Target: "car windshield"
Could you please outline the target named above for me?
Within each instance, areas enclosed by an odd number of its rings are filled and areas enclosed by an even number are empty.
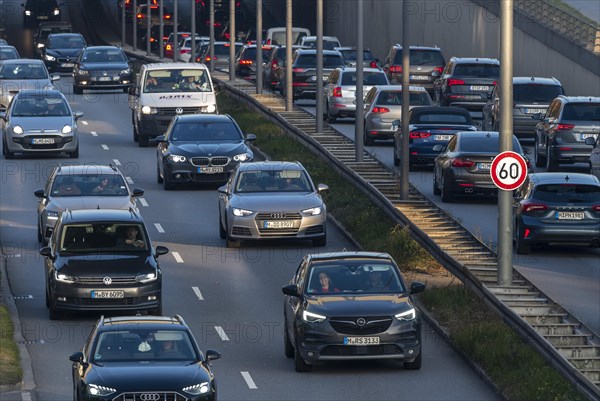
[[[549,104],[552,100],[560,95],[564,94],[562,87],[555,85],[546,85],[527,83],[529,84],[517,84],[513,85],[513,97],[516,102],[541,102]]]
[[[51,197],[96,196],[129,196],[128,190],[123,178],[120,174],[97,174],[93,165],[90,165],[86,174],[80,174],[70,173],[58,175],[55,178],[50,191]]]
[[[99,334],[93,348],[92,361],[96,363],[136,361],[195,361],[199,359],[194,349],[192,340],[187,332],[182,330],[158,329],[145,328],[140,325],[132,324],[120,327],[116,330],[104,331]]]
[[[352,294],[400,293],[406,291],[403,287],[397,270],[394,265],[383,261],[361,260],[345,260],[341,261],[330,261],[314,264],[308,272],[306,293],[320,295]]]
[[[127,60],[123,53],[117,49],[91,49],[86,51],[85,51],[82,57],[82,62],[95,63],[125,63]]]
[[[336,47],[340,46],[340,42],[331,40],[325,39],[323,41],[323,49],[326,50],[332,50]],[[311,47],[312,48],[316,48],[317,46],[317,40],[315,39],[305,39],[303,42],[303,46]]]
[[[18,59],[20,57],[19,56],[18,52],[14,48],[6,46],[7,47],[1,46],[0,47],[0,60]]]
[[[29,80],[48,79],[48,74],[45,66],[41,63],[20,63],[16,64],[4,63],[0,63],[0,79],[9,80]]]
[[[440,51],[424,50],[419,50],[411,49],[409,53],[409,64],[419,66],[440,66],[444,65],[444,60],[442,55]],[[398,65],[402,65],[402,51],[400,50],[395,54],[394,64]]]
[[[563,120],[584,121],[600,121],[600,103],[569,103],[564,106],[562,117]]]
[[[145,235],[145,229],[139,224],[104,223],[97,223],[65,225],[60,232],[59,243],[61,253],[131,253],[146,252],[149,248],[148,240]]]
[[[303,54],[299,56],[295,62],[295,67],[306,68],[316,68],[316,54]],[[333,68],[340,67],[344,66],[344,62],[340,55],[333,55],[329,54],[327,55],[323,55],[323,68]]]
[[[380,106],[395,106],[402,105],[402,91],[382,91],[379,95],[377,99],[376,104]],[[411,92],[409,95],[409,104],[416,106],[423,106],[431,104],[431,99],[426,92],[419,93]]]
[[[178,122],[174,124],[169,135],[170,142],[208,142],[241,141],[243,138],[235,125],[230,122],[226,122],[192,121],[190,122]]]
[[[344,60],[347,61],[356,61],[357,59],[357,54],[356,50],[339,50],[342,55]],[[363,60],[366,61],[371,61],[375,60],[374,56],[373,55],[369,50],[365,50],[363,53]]]
[[[41,39],[45,39],[52,33],[70,33],[72,28],[65,26],[61,27],[53,27],[43,28],[39,33],[38,37]]]
[[[48,43],[48,48],[63,49],[67,49],[72,48],[79,49],[85,47],[85,43],[81,37],[77,36],[70,36],[66,37],[58,36],[59,37],[50,36]]]
[[[236,183],[236,187],[235,191],[239,193],[264,192],[308,192],[313,191],[309,178],[305,171],[301,170],[292,170],[271,169],[267,170],[245,171],[239,175]]]
[[[228,56],[230,53],[230,44],[228,43],[226,44],[216,44],[214,47],[214,52],[215,56],[222,56],[220,57]],[[235,54],[239,54],[238,53],[243,46],[243,45],[239,44],[235,44]]]
[[[410,123],[413,124],[424,123],[447,124],[472,124],[472,120],[470,116],[465,114],[457,113],[446,113],[430,112],[428,113],[415,113],[411,115]]]
[[[387,85],[388,83],[385,73],[381,72],[363,72],[363,85],[371,86],[380,85]],[[341,85],[356,86],[356,72],[348,72],[343,73]]]
[[[47,116],[62,117],[69,116],[70,112],[66,101],[62,97],[20,96],[14,103],[12,115],[14,117],[32,117]]]
[[[203,69],[161,69],[159,70],[151,70],[146,73],[146,77],[144,81],[145,85],[143,89],[144,93],[202,92],[212,92],[212,87],[209,79],[208,72]]]
[[[456,65],[454,71],[452,75],[455,77],[467,77],[490,78],[500,78],[500,66],[495,64],[482,64],[474,63],[472,64],[460,64]]]
[[[594,185],[572,184],[544,184],[536,187],[532,196],[533,199],[545,202],[562,204],[569,203],[586,203],[593,204],[597,203],[600,198],[600,187]]]
[[[462,152],[491,153],[499,153],[500,146],[499,143],[499,135],[491,135],[488,137],[482,137],[479,135],[474,136],[467,134],[460,136],[460,146],[459,150]],[[522,154],[522,149],[517,139],[513,135],[513,150],[518,153]]]

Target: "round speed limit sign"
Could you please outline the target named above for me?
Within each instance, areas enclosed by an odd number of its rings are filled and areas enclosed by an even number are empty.
[[[519,154],[511,151],[507,151],[501,153],[494,158],[491,165],[490,174],[493,182],[500,190],[511,191],[517,189],[523,184],[527,176],[527,164],[524,158]]]

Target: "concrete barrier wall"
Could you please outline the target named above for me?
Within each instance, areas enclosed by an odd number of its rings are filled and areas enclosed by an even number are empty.
[[[410,0],[409,4],[410,44],[438,45],[447,59],[452,56],[467,57],[500,57],[500,22],[494,7],[483,8],[472,2],[464,0]],[[521,16],[515,18],[515,24],[523,29],[514,29],[514,75],[554,76],[561,81],[567,93],[571,95],[600,96],[600,58],[577,48],[536,23]],[[402,0],[364,0],[364,45],[383,61],[391,45],[402,42]],[[337,36],[344,45],[356,45],[356,22],[357,2],[345,0],[326,0],[324,34]]]

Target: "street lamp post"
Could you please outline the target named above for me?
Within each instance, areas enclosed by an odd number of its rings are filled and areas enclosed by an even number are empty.
[[[256,45],[257,49],[256,58],[256,94],[262,94],[263,78],[262,76],[263,72],[263,65],[262,42],[262,0],[257,0],[256,5]]]
[[[234,82],[235,78],[235,51],[236,35],[235,6],[236,0],[230,0],[230,22],[229,26],[230,30],[230,38],[229,61],[229,80]]]
[[[285,99],[286,111],[290,111],[293,109],[292,76],[291,61],[292,63],[292,0],[286,0],[286,50],[285,73]]]
[[[316,132],[319,133],[323,131],[323,0],[317,0],[317,12],[316,31],[317,35],[316,58],[316,123]]]
[[[364,42],[364,33],[363,8],[364,10],[363,0],[357,0],[357,44],[356,51],[357,55],[356,60],[356,80],[357,84],[355,97],[356,101],[355,122],[355,160],[362,163],[364,150],[363,143],[365,133],[364,132],[364,125],[363,82]]]
[[[410,62],[409,60],[410,54],[408,6],[408,1],[404,0],[402,14],[402,73],[402,91],[401,138],[401,163],[400,198],[403,200],[408,200],[409,194],[409,154],[408,150],[409,144],[408,119],[409,109],[410,82],[409,78]]]

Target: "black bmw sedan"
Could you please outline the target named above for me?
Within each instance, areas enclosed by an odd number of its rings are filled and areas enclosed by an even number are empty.
[[[228,115],[202,114],[188,114],[174,117],[165,134],[156,138],[158,143],[157,152],[157,182],[163,184],[165,190],[172,189],[174,185],[185,183],[221,183],[226,181],[239,163],[253,161],[253,153],[246,142],[256,140],[255,134],[244,134],[232,117]]]
[[[62,71],[67,72],[71,72],[79,55],[86,44],[82,35],[78,33],[54,33],[49,35],[45,45],[42,49],[42,58],[49,72]]]
[[[405,369],[420,369],[422,361],[421,344],[421,319],[419,311],[413,302],[412,295],[425,290],[425,284],[416,281],[406,286],[395,262],[388,254],[368,252],[339,252],[327,254],[314,254],[305,256],[289,284],[282,288],[285,295],[284,308],[284,348],[286,357],[294,358],[296,372],[309,372],[313,364],[326,361],[343,360],[393,359],[403,363]]]
[[[210,367],[210,361],[220,358],[221,354],[213,350],[207,350],[206,355],[201,352],[190,329],[181,317],[141,316],[137,315],[99,319],[81,352],[74,353],[68,358],[72,361],[73,401],[129,400],[154,401],[180,400],[193,401],[216,401],[217,391],[214,375]]]
[[[133,80],[133,72],[131,64],[134,60],[127,57],[123,50],[115,46],[89,46],[84,49],[77,60],[73,69],[73,94],[82,94],[84,89],[122,89],[126,94]]]

